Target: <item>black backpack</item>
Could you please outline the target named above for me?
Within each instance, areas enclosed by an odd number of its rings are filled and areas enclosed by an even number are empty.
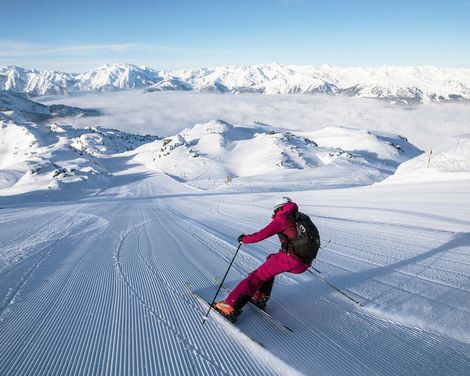
[[[297,231],[297,235],[296,239],[290,242],[293,247],[295,254],[302,258],[314,259],[316,257],[321,244],[320,239],[319,233],[317,228],[311,220],[309,216],[301,212],[297,212],[290,217],[295,221]]]

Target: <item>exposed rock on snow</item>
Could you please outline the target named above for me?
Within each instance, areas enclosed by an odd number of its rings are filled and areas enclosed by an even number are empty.
[[[113,64],[99,67],[82,74],[29,70],[13,66],[0,68],[0,89],[20,91],[35,95],[62,95],[70,92],[146,88],[150,92],[155,91],[176,90],[224,93],[242,93],[249,92],[275,94],[315,94],[342,95],[386,99],[399,103],[404,102],[454,101],[470,99],[470,69],[442,68],[430,66],[407,67],[387,66],[368,68],[342,68],[325,65],[319,66],[302,66],[271,64],[248,66],[228,66],[175,71],[156,71],[149,68],[126,64]]]

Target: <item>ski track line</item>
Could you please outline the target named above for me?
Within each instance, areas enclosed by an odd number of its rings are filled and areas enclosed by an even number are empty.
[[[147,310],[154,315],[158,322],[165,326],[169,331],[173,335],[181,342],[185,344],[189,350],[198,356],[209,362],[214,365],[215,365],[206,355],[200,352],[200,350],[193,346],[184,336],[178,329],[169,322],[167,318],[160,314],[152,308],[145,301],[139,294],[126,275],[123,270],[123,267],[120,262],[120,253],[123,243],[127,237],[134,231],[138,228],[144,226],[154,220],[146,221],[146,222],[139,226],[135,226],[120,239],[120,243],[119,247],[116,252],[116,261],[122,277],[134,295]],[[174,347],[172,347],[173,356],[169,358],[175,359]],[[169,344],[168,337],[165,342]],[[168,298],[162,298],[163,302]],[[219,371],[223,371],[223,368],[220,368]],[[168,363],[166,367],[170,366]],[[161,291],[158,288],[157,291]],[[176,359],[180,359],[177,356]]]
[[[332,340],[332,338],[325,337],[322,333],[317,331],[314,329],[310,328],[304,324],[300,324],[304,327],[304,331],[306,329],[313,335],[319,337],[317,336],[322,336],[324,341],[329,342],[331,343],[329,344],[335,346],[338,350],[340,352],[344,355],[346,353],[350,353],[347,349],[342,346],[340,342]],[[309,346],[304,344],[300,345],[299,343],[292,343],[293,348],[300,346],[304,348]],[[330,363],[334,361],[333,359],[323,359],[323,361],[327,362],[326,364]],[[369,369],[367,373],[370,374],[375,374],[373,370]],[[350,355],[351,359],[353,359],[355,355],[351,354]],[[360,366],[363,368],[368,368],[363,364]],[[281,352],[286,350],[284,349],[285,350],[280,350]],[[341,372],[340,370],[337,371]],[[299,322],[299,320],[296,321]]]
[[[53,247],[56,243],[66,238],[68,234],[69,229],[72,228],[78,217],[76,215],[79,210],[76,210],[71,216],[71,223],[64,228],[61,232],[63,235],[49,243],[47,243],[44,247],[34,253],[40,255],[38,261],[28,269],[28,270],[21,278],[18,285],[14,288],[11,288],[5,298],[0,309],[0,324],[4,319],[4,317],[8,312],[12,305],[15,301],[20,293],[21,290],[31,276],[38,268],[42,264],[46,258],[54,248]]]
[[[34,340],[47,341],[44,346],[50,345],[58,337],[63,335],[62,331],[56,331],[54,336],[43,338],[38,337],[38,333],[46,331],[46,327],[55,326],[57,322],[52,322],[48,319],[49,313],[57,307],[62,292],[67,289],[69,281],[74,275],[76,270],[89,255],[94,251],[99,239],[98,239],[93,247],[78,260],[78,263],[73,266],[70,271],[63,271],[64,277],[54,275],[56,282],[54,283],[51,282],[50,288],[42,292],[38,291],[39,295],[35,298],[30,298],[26,304],[33,305],[39,301],[47,301],[46,294],[51,296],[48,306],[43,308],[43,315],[35,323],[35,329],[30,335],[26,343],[21,343],[22,350],[17,356],[7,375],[14,371],[12,370],[26,352]],[[41,346],[36,346],[33,350],[27,354],[25,359],[22,363],[21,367],[36,367],[39,365],[32,362],[37,351],[44,348]],[[16,320],[26,321],[31,322],[28,312],[36,313],[35,309],[25,307],[24,312],[25,315],[17,315]],[[85,233],[76,239],[77,244],[88,233]],[[50,358],[44,357],[39,364],[40,365]],[[9,353],[3,349],[2,352]],[[9,351],[13,351],[12,347]],[[20,367],[20,372],[23,372]],[[12,334],[16,335],[14,331]]]
[[[360,224],[359,223],[367,225],[379,225],[410,229],[418,229],[431,232],[437,232],[442,233],[453,234],[453,232],[437,228],[428,227],[411,225],[392,223],[377,221],[373,221],[361,219],[351,218],[346,218],[330,216],[320,215],[316,215],[312,214],[311,217],[327,219],[336,221],[349,222]],[[371,208],[351,207],[337,207],[340,208],[344,208],[356,210],[375,210]],[[388,209],[376,209],[387,212],[394,210]],[[416,212],[415,215],[420,215],[421,213]],[[327,207],[333,207],[328,205]]]
[[[393,274],[403,275],[414,279],[419,280],[440,286],[445,287],[450,287],[453,289],[458,290],[466,294],[470,293],[470,291],[462,287],[445,282],[440,281],[426,277],[421,274],[416,274],[402,270],[398,269],[394,269]],[[340,253],[330,250],[330,255],[336,255],[340,258],[348,258],[363,264],[373,265],[375,267],[387,267],[387,265],[376,264],[370,261],[358,258]],[[350,272],[355,272],[363,270],[367,271],[368,269],[360,268],[354,270],[342,267],[341,268]],[[380,282],[387,284],[385,281],[379,280],[377,278],[373,278],[375,281]],[[388,284],[391,286],[395,286],[397,289],[401,287],[392,284]],[[332,264],[339,267],[340,263]],[[390,274],[383,276],[386,278]],[[422,266],[424,271],[425,266],[419,265]],[[402,290],[412,292],[405,289]],[[351,265],[350,263],[347,265]],[[453,307],[457,309],[459,308]]]
[[[430,264],[424,264],[419,262],[415,262],[401,266],[401,268],[414,269],[419,269],[416,274],[402,270],[398,268],[394,269],[394,272],[416,277],[416,278],[464,291],[469,292],[462,285],[463,281],[468,283],[470,275],[464,274],[454,270],[454,271],[434,266],[431,257]],[[346,254],[340,251],[336,250],[331,246],[326,249],[329,254],[338,256],[338,259],[342,257],[375,266],[378,268],[386,268],[390,266],[404,262],[407,259],[400,258],[396,258],[392,256],[384,256],[380,258],[381,254],[365,250],[349,245],[348,249],[361,252],[358,252]],[[428,277],[424,274],[430,273],[435,270],[437,273],[431,273],[440,279]],[[375,261],[373,257],[367,258],[363,258],[363,256],[369,254],[370,254],[377,258]],[[386,261],[387,257],[390,259],[390,263],[380,263],[377,261]],[[450,280],[442,280],[444,273]],[[452,280],[454,284],[450,284]]]
[[[188,280],[201,287],[214,284],[214,261],[221,265],[230,261],[232,250],[222,228],[233,229],[223,217],[216,225],[211,219],[210,224],[190,218],[161,201],[149,200],[136,203],[131,200],[124,203],[106,205],[103,210],[96,203],[85,208],[118,213],[105,227],[91,228],[91,218],[73,233],[73,221],[62,239],[56,239],[49,253],[23,284],[27,299],[16,299],[15,315],[6,315],[1,336],[8,340],[0,341],[0,375],[32,374],[64,375],[73,374],[178,374],[271,375],[282,374],[282,364],[264,364],[274,360],[268,356],[268,351],[246,342],[237,331],[227,337],[227,326],[212,320],[201,326],[202,308],[187,289]],[[279,313],[283,312],[289,326],[294,328],[296,334],[288,336],[276,330],[256,315],[240,316],[239,326],[265,340],[271,354],[287,364],[296,364],[301,372],[330,375],[391,375],[402,374],[463,375],[468,369],[470,357],[464,344],[383,318],[365,309],[360,309],[333,294],[333,298],[318,298],[311,293],[327,296],[329,288],[312,277],[310,285],[294,284],[295,294],[287,294],[286,284],[280,283],[279,300],[274,300],[270,306]],[[387,251],[393,238],[380,242],[380,231],[369,231],[370,237],[358,240],[352,227],[343,232],[336,222],[329,225],[331,233],[339,232],[345,238],[350,238],[357,251],[369,252],[360,246],[374,239]],[[331,256],[320,262],[330,265],[328,272],[343,269],[328,262],[346,260],[348,256],[332,247]],[[242,275],[260,261],[253,257],[241,257],[236,271]],[[54,275],[30,292],[26,288],[42,276],[35,272],[45,268]],[[61,263],[65,256],[52,251],[67,241],[73,262]],[[403,249],[407,245],[399,243],[398,253],[414,256]],[[346,265],[355,267],[367,261],[360,259]],[[368,263],[378,267],[371,251]],[[39,323],[30,319],[42,313]],[[395,250],[387,260],[396,258]],[[416,236],[416,248],[422,248]],[[303,279],[294,277],[293,282]]]
[[[322,248],[327,250],[334,246],[341,246],[345,249],[349,250],[353,249],[359,251],[383,258],[387,258],[402,261],[406,258],[422,257],[424,252],[425,253],[435,247],[427,247],[421,251],[410,250],[411,247],[407,247],[405,252],[404,248],[400,248],[388,249],[391,253],[379,253],[374,250],[377,249],[384,249],[383,245],[378,244],[375,246],[368,244],[366,249],[363,244],[361,247],[353,245],[349,242],[349,244],[342,243],[343,239],[338,240],[338,236],[333,244],[328,248]],[[434,261],[440,261],[439,265],[451,264],[450,269],[461,266],[463,270],[467,270],[466,266],[470,266],[470,263],[466,262],[466,258],[464,258],[463,255],[457,259],[452,259],[436,255],[428,258]],[[433,265],[425,265],[425,266],[436,269],[438,268]],[[451,252],[451,250],[445,250],[446,255]],[[443,269],[441,270],[449,272],[451,270]],[[455,270],[451,271],[455,273]],[[425,262],[426,260],[421,261]]]
[[[36,248],[38,244],[54,241],[55,237],[58,233],[54,230],[61,227],[64,218],[70,219],[74,213],[70,214],[68,210],[66,214],[60,215],[49,222],[45,225],[41,224],[31,229],[26,230],[23,234],[20,234],[15,240],[11,240],[14,245],[14,250],[15,262],[8,265],[9,259],[5,260],[7,263],[4,267],[8,268],[2,272],[8,272],[8,270],[14,267],[16,263],[24,260],[38,252],[31,252],[30,248]],[[3,259],[10,250],[7,247],[6,251],[0,245],[0,250],[3,254]],[[44,231],[36,231],[40,228],[44,228]]]
[[[227,371],[224,371],[225,367],[222,367],[209,358],[197,348],[192,345],[182,334],[180,330],[169,323],[168,319],[169,317],[173,316],[168,313],[168,318],[162,316],[156,313],[143,299],[138,293],[134,286],[133,291],[141,302],[143,304],[149,309],[157,316],[159,316],[163,323],[170,329],[172,333],[176,335],[179,341],[182,341],[186,346],[184,347],[189,350],[191,354],[196,355],[217,368],[220,371],[227,373]],[[165,301],[168,300],[168,297],[162,294],[160,299],[163,300],[162,304],[157,306],[161,307],[165,307]],[[241,358],[237,367],[237,374],[243,367],[243,362]],[[218,355],[224,355],[231,352],[227,350]],[[159,275],[158,278],[161,282],[166,280]],[[181,305],[177,304],[171,307],[179,308]],[[179,316],[184,317],[185,312],[181,312]],[[177,320],[176,323],[177,324],[185,321],[183,320]],[[164,286],[168,284],[168,282],[164,282]],[[232,360],[228,359],[226,360],[230,362]],[[160,291],[160,288],[155,290]],[[202,337],[205,336],[201,333]],[[231,371],[229,374],[233,374]],[[250,372],[246,373],[250,375]],[[155,270],[152,272],[155,273]]]
[[[206,272],[197,262],[195,265],[194,261],[185,250],[184,245],[174,236],[172,231],[163,223],[165,229],[167,232],[169,237],[171,237],[173,241],[177,246],[177,248],[185,257],[189,257],[188,262],[189,260],[198,272],[202,273],[201,286],[207,286],[207,280],[211,286],[214,284],[214,277]],[[198,307],[198,311],[200,311],[201,307],[199,303],[195,301],[194,297],[192,297],[193,303]],[[222,332],[222,336],[220,333],[211,337],[215,338],[224,338],[225,335]],[[197,323],[202,321],[200,321],[202,316],[196,316]],[[223,352],[227,351],[228,354],[232,353],[229,347]],[[181,287],[186,291],[187,289],[185,285]],[[180,284],[182,284],[185,282],[181,279]],[[196,278],[192,277],[191,280],[195,281]],[[176,261],[175,266],[181,261]],[[245,363],[240,359],[241,364]],[[226,346],[225,342],[222,346]],[[238,369],[237,373],[241,371]],[[232,350],[233,353],[233,347]],[[242,350],[245,351],[245,349]]]
[[[370,249],[375,249],[383,247],[384,245],[392,251],[399,250],[404,254],[421,254],[425,251],[433,248],[449,241],[456,234],[452,234],[444,236],[437,236],[437,234],[431,233],[398,233],[393,238],[385,235],[387,230],[374,236],[369,229],[358,228],[357,230],[348,229],[343,227],[339,233],[334,235],[340,239],[344,239],[346,241],[353,239],[359,244]],[[462,256],[462,253],[450,250],[449,253],[458,256]],[[362,235],[358,235],[359,231]],[[401,239],[407,239],[405,241]]]
[[[50,224],[54,223],[57,219],[65,216],[62,212],[55,217],[48,213],[41,214],[46,216],[45,222],[40,223],[34,227],[30,227],[30,223],[26,225],[26,221],[24,224],[27,228],[21,232],[17,234],[11,235],[11,228],[15,228],[18,224],[14,222],[20,222],[20,220],[12,220],[5,223],[1,223],[3,229],[6,229],[6,232],[12,237],[1,237],[5,240],[0,243],[0,249],[13,243],[18,244],[22,240],[26,240],[30,238],[31,234],[35,234],[39,232],[38,229],[43,228],[49,227]],[[29,215],[32,212],[28,211]]]
[[[467,314],[469,312],[463,308],[452,306],[448,304],[436,301],[436,299],[432,298],[402,287],[396,285],[388,282],[384,280],[379,280],[374,277],[373,282],[381,285],[390,287],[396,290],[401,291],[406,293],[431,302],[435,304],[436,302],[445,307]],[[339,286],[348,293],[354,294],[362,299],[376,304],[375,300],[373,298],[365,296],[361,293],[342,286]],[[345,271],[349,273],[354,273],[354,271],[343,267],[339,264],[328,262],[326,262],[330,265],[338,269]],[[369,279],[368,284],[372,283]]]
[[[180,299],[185,301],[185,305],[187,303],[192,305],[190,299],[175,288],[164,278],[161,275],[156,269],[146,258],[143,253],[142,246],[142,235],[144,234],[144,230],[142,230],[139,235],[137,240],[139,256],[140,258],[155,277],[164,285],[166,289],[171,291],[172,294]],[[182,326],[182,332],[189,336],[188,341],[192,343],[197,343],[196,337],[191,336],[192,332],[187,324]],[[147,238],[147,243],[150,244],[150,242]],[[142,290],[146,286],[142,286]],[[147,235],[146,231],[144,235]],[[213,362],[209,363],[213,365]]]
[[[342,258],[355,260],[361,263],[372,265],[376,268],[390,268],[391,265],[398,265],[392,272],[415,277],[417,279],[429,282],[437,285],[451,287],[464,292],[468,293],[470,275],[464,274],[457,270],[452,271],[450,266],[446,269],[434,266],[435,262],[432,258],[426,263],[416,262],[400,265],[402,263],[406,263],[406,259],[400,259],[392,258],[389,263],[382,263],[385,261],[390,261],[385,258],[380,258],[379,254],[363,250],[350,245],[349,250],[359,250],[360,252],[352,252],[348,254],[336,250],[332,247],[327,248],[328,256],[336,255],[338,260]],[[376,258],[371,257],[366,259],[361,256],[368,253],[372,253]],[[372,270],[370,269],[358,268],[359,269],[354,271]]]
[[[216,234],[223,235],[221,231],[208,225],[200,223],[195,220],[176,212],[167,206],[167,210],[173,214],[173,218],[169,217],[176,225],[189,234],[204,245],[214,253],[228,263],[233,256],[234,245],[222,237],[217,236]],[[258,266],[266,256],[261,253],[259,258],[241,249],[240,258],[251,263],[247,266],[243,265],[243,263],[237,263],[232,265],[232,269],[237,271],[242,276],[248,274],[253,268]],[[210,238],[217,242],[221,243],[221,246],[215,247],[205,240],[194,231],[189,230],[190,226],[197,228],[199,232],[203,232]],[[227,254],[223,254],[216,249],[226,249]],[[180,221],[186,221],[186,227],[178,223]],[[282,279],[290,279],[289,277],[281,278]]]
[[[370,233],[372,231],[368,228],[369,233],[365,233],[361,232],[361,238],[364,240],[368,238],[366,243],[370,249],[379,248],[383,248],[384,234],[388,234],[389,227],[402,227],[404,226],[393,224],[379,223],[371,222],[372,224],[387,228],[383,231],[380,231],[374,227],[374,232],[378,233],[381,236],[373,237],[378,240],[380,239],[382,242],[377,243],[378,245],[374,247],[371,243],[370,238],[372,237]],[[414,234],[417,230],[421,231],[425,231],[430,234],[435,235],[435,230],[424,229],[420,227],[405,226],[405,231],[413,231]],[[449,259],[439,256],[434,256],[433,259],[437,259],[455,264],[461,264],[470,265],[463,260],[455,260]],[[406,237],[395,236],[392,238],[394,245],[401,243],[409,248],[411,244],[402,240],[403,239],[410,239]],[[408,255],[418,256],[422,254],[422,252],[413,252],[409,251],[403,251],[400,253],[401,257],[395,255],[396,259],[401,260],[404,254]],[[422,250],[423,249],[423,236],[416,236],[417,242]],[[370,250],[366,251],[381,257],[394,257],[394,255],[386,255],[377,253]],[[335,244],[343,245],[347,250],[352,246],[349,244],[341,244],[335,238]],[[224,214],[224,216],[229,217],[232,222],[246,226],[248,226],[242,222],[233,220],[232,218]],[[441,269],[449,273],[453,273],[456,271],[454,270]],[[334,231],[336,237],[338,237],[337,226]],[[358,234],[359,231],[356,232],[350,231],[351,235]],[[348,231],[343,229],[340,233],[342,235]],[[429,265],[429,267],[439,270],[436,266]],[[360,224],[369,224],[369,222],[362,221]],[[453,234],[449,232],[444,231],[445,234]],[[220,214],[221,212],[218,206],[217,210]],[[337,221],[339,219],[333,219],[333,221]],[[326,217],[330,219],[335,217]],[[257,227],[249,226],[255,229]],[[392,233],[396,234],[396,230]],[[429,238],[426,235],[424,238]],[[323,216],[318,218],[324,218]],[[347,237],[350,239],[351,236]]]
[[[416,236],[416,245],[423,250],[423,239],[429,239],[429,236],[435,236],[436,232],[442,234],[453,235],[454,233],[448,231],[425,228],[416,226],[402,225],[391,223],[364,221],[360,221],[346,220],[354,225],[375,225],[372,231],[370,226],[367,226],[367,232],[361,231],[350,231],[342,227],[338,235],[338,229],[336,224],[334,227],[334,231],[336,238],[339,234],[344,235],[348,233],[352,236],[348,236],[349,240],[360,232],[362,241],[368,245],[369,248],[383,248],[383,242],[385,236],[390,237],[389,232],[389,228],[400,227],[404,231],[416,233],[416,231],[425,232],[424,236]],[[419,256],[423,252],[411,252],[408,248],[412,245],[407,241],[403,241],[408,238],[404,236],[398,236],[397,230],[391,231],[394,235],[391,239],[392,244],[401,244],[407,247],[407,251],[401,251],[402,255],[410,256],[408,255]],[[460,260],[454,260],[439,256],[434,256],[434,258],[447,262],[468,265],[465,261],[468,255],[464,253],[454,252],[463,256]],[[233,217],[223,214],[218,206],[216,211],[233,222],[256,229],[254,226],[249,226],[245,223],[233,219]],[[321,216],[311,215],[315,217],[329,220],[333,223],[345,220],[341,218]],[[382,241],[374,247],[370,239],[379,239]],[[319,221],[321,227],[325,226],[324,221]],[[389,250],[393,249],[389,243],[386,248]],[[349,248],[351,244],[343,244],[345,248]],[[376,228],[378,226],[385,229],[383,231]],[[377,236],[373,236],[372,232],[376,232]],[[428,242],[432,246],[436,242]],[[399,251],[403,248],[395,247]],[[334,244],[339,244],[336,239]],[[322,238],[328,238],[328,236],[322,236]],[[449,272],[453,272],[453,270],[445,270]],[[327,232],[324,228],[322,232]],[[400,259],[401,257],[396,257]]]
[[[177,226],[197,240],[216,255],[228,264],[233,256],[233,246],[225,240],[216,236],[207,229],[209,229],[217,233],[217,231],[208,226],[201,227],[202,224],[186,217],[177,219],[169,217]],[[239,276],[238,278],[241,279],[258,266],[262,262],[261,258],[266,258],[262,255],[259,259],[252,254],[242,250],[239,255],[238,262],[232,265],[232,270],[238,272]],[[199,229],[199,232],[203,231],[207,235],[215,242],[221,243],[221,247],[214,247],[195,232],[188,229],[192,226]],[[288,275],[282,275],[278,277],[278,283],[282,285],[288,285],[288,281],[295,283],[295,279]],[[189,253],[187,256],[192,262],[197,264],[197,260],[193,258]],[[228,256],[222,254],[218,249],[227,249]],[[176,218],[179,216],[173,212],[170,208],[167,209],[173,213]],[[186,221],[186,227],[179,223],[180,222]]]
[[[442,283],[435,279],[431,278],[420,277],[418,274],[408,273],[402,273],[404,274],[418,278],[428,281],[432,283],[439,284],[446,286],[455,287],[447,282]],[[431,269],[440,270],[449,273],[450,276],[454,276],[451,274],[449,270],[447,270],[440,268],[436,268],[431,266],[430,265]],[[366,262],[371,263],[370,261],[362,259],[363,258],[359,258],[357,259]],[[422,266],[426,267],[429,265],[423,265],[419,263],[417,263],[418,266]],[[385,266],[382,264],[373,264],[376,266]],[[336,252],[339,256],[344,254]],[[378,253],[374,253],[375,255],[380,256]],[[463,289],[464,292],[467,292],[467,290]],[[466,275],[462,275],[462,277],[466,277]],[[347,255],[346,255],[345,257],[351,257]],[[366,253],[370,251],[365,251]],[[415,255],[417,255],[416,252]],[[399,272],[401,271],[396,271]]]
[[[401,326],[404,328],[414,335],[416,335],[416,331],[415,331],[408,329],[405,325]],[[377,317],[376,318],[385,322],[387,323],[391,322],[389,320],[385,320],[379,316],[375,315],[373,315]],[[381,355],[385,356],[387,355],[385,350],[385,353]],[[395,337],[398,339],[401,337],[399,336]],[[393,324],[396,325],[396,323]],[[399,343],[401,342],[400,340]],[[426,335],[427,337],[427,334]]]

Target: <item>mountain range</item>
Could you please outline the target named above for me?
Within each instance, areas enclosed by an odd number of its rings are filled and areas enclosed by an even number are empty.
[[[29,69],[13,66],[0,67],[0,90],[9,90],[26,93],[32,96],[61,95],[77,92],[142,89],[150,92],[157,91],[188,91],[218,93],[313,94],[340,95],[384,99],[396,102],[434,102],[464,100],[470,100],[470,69],[462,68],[443,68],[432,66],[403,67],[399,66],[387,66],[366,68],[360,67],[349,68],[335,67],[327,65],[309,66],[283,65],[275,63],[249,66],[227,66],[174,71],[154,70],[147,67],[128,64],[117,64],[105,65],[81,74]]]

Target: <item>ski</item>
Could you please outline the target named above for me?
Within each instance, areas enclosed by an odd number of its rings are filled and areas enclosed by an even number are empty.
[[[248,304],[251,307],[253,307],[256,313],[263,316],[268,319],[271,323],[277,327],[290,333],[294,333],[295,332],[291,328],[269,314],[269,313],[262,309],[257,306],[250,301]],[[231,289],[230,289],[224,285],[222,285],[222,289],[229,293],[231,292]]]
[[[265,345],[261,342],[255,339],[249,335],[242,331],[238,329],[233,321],[230,320],[215,309],[213,309],[217,316],[223,319],[223,321],[228,323],[237,329],[239,333],[243,334],[243,336],[244,336],[256,344],[264,348],[265,348]],[[190,284],[187,284],[188,289],[191,293],[197,300],[200,304],[206,308],[209,308],[210,304],[210,303],[200,296],[193,290]],[[203,320],[208,320],[209,318],[205,316],[203,316]]]

